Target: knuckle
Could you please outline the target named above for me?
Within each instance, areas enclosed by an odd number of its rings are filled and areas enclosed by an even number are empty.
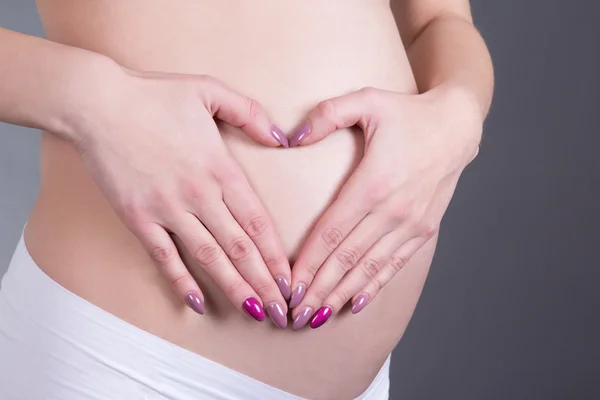
[[[267,283],[262,283],[255,287],[254,289],[258,296],[263,299],[271,297],[273,297],[272,295],[273,291],[273,287]]]
[[[371,281],[372,284],[375,289],[375,293],[378,293],[382,289],[384,285],[383,284],[379,279],[376,278]]]
[[[339,266],[343,273],[345,273],[354,267],[358,261],[360,257],[360,251],[355,247],[347,247],[335,253],[336,259],[338,260]]]
[[[408,203],[404,203],[398,205],[391,210],[390,214],[391,220],[398,224],[405,221],[411,226],[413,221],[407,221],[412,215],[411,207]]]
[[[395,255],[393,256],[392,256],[389,262],[390,268],[393,270],[394,274],[398,272],[402,269],[403,269],[405,265],[407,260],[403,256]]]
[[[247,98],[247,112],[246,123],[257,119],[261,112],[261,107],[259,103],[254,99],[250,98]]]
[[[194,183],[187,180],[181,183],[181,184],[184,195],[193,203],[204,203],[207,199],[206,189],[200,185]]]
[[[215,111],[210,104],[211,93],[216,87],[219,83],[216,79],[209,75],[200,75],[197,79],[194,87],[197,91],[197,94],[201,100],[205,102],[208,109],[209,113],[214,114]]]
[[[362,265],[361,270],[367,279],[373,279],[381,269],[382,268],[382,264],[378,260],[374,259],[367,259]]]
[[[320,267],[321,266],[317,264],[312,262],[310,262],[305,265],[305,269],[306,271],[309,275],[314,277],[317,273]]]
[[[422,224],[420,232],[421,232],[421,236],[426,239],[430,239],[431,238],[438,232],[439,228],[438,224],[431,222],[424,222]]]
[[[423,225],[421,221],[413,214],[409,214],[405,219],[405,223],[408,229],[413,233],[420,236],[423,230]]]
[[[377,89],[371,86],[362,87],[359,91],[366,101],[370,101],[374,100],[378,91]]]
[[[248,238],[244,237],[238,237],[230,240],[228,248],[229,249],[228,254],[230,258],[234,261],[239,261],[248,258],[252,254],[253,246],[251,242]]]
[[[231,298],[235,297],[235,294],[240,290],[243,285],[243,280],[236,280],[226,285],[224,289],[224,291],[227,296]]]
[[[245,229],[250,237],[256,237],[262,234],[266,230],[267,226],[266,218],[263,216],[257,216],[250,219]]]
[[[338,229],[334,228],[327,228],[322,234],[322,238],[326,246],[330,250],[334,250],[341,242],[343,238],[342,232]]]
[[[219,246],[215,244],[211,243],[207,243],[198,247],[193,253],[193,258],[200,264],[206,266],[214,264],[219,258],[221,254],[221,250]]]
[[[180,203],[171,199],[158,203],[153,210],[153,214],[159,216],[165,216],[164,219],[168,220],[171,218],[176,218],[181,212],[181,208]]]
[[[145,218],[146,213],[140,203],[135,201],[131,201],[122,205],[122,218],[124,223],[129,227],[139,227],[143,222]]]
[[[175,287],[180,286],[185,286],[189,281],[189,276],[187,275],[178,275],[180,276],[176,276],[171,279],[171,285]]]
[[[316,108],[319,114],[327,120],[332,121],[335,119],[335,106],[333,102],[329,99],[321,101]]]
[[[278,266],[283,265],[285,265],[286,261],[284,257],[280,257],[275,256],[271,257],[264,257],[263,260],[265,264],[270,271],[275,270]]]
[[[392,189],[392,185],[391,178],[385,174],[381,174],[375,178],[371,182],[366,189],[364,193],[365,193],[366,201],[371,204],[377,204],[388,198]]]
[[[155,245],[151,250],[150,254],[153,260],[159,264],[164,265],[168,263],[172,258],[174,253],[173,249],[167,246],[161,245]]]
[[[472,159],[473,160],[477,158],[479,154],[480,150],[480,145],[477,145],[473,154]]]
[[[320,302],[321,303],[326,299],[329,294],[330,293],[322,288],[315,288],[313,293],[316,299],[318,299]]]
[[[235,162],[231,161],[229,162],[224,162],[215,170],[214,175],[217,181],[223,185],[230,186],[240,183],[242,179],[243,174],[241,172],[236,166]]]
[[[209,75],[203,74],[205,75],[202,75],[198,76],[198,82],[199,86],[203,89],[205,89],[211,86],[214,86],[218,82],[216,79]]]
[[[336,290],[334,293],[334,295],[337,299],[339,302],[339,304],[343,305],[347,303],[350,298],[350,297],[349,293],[345,290],[343,290],[339,289],[341,290]]]

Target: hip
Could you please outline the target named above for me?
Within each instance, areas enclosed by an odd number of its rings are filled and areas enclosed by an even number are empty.
[[[108,313],[70,292],[45,275],[33,261],[21,236],[0,290],[0,374],[5,382],[0,387],[0,397],[7,400],[60,399],[171,399],[175,400],[200,399],[260,400],[279,399],[300,400],[297,396],[268,385],[154,336]],[[383,400],[388,398],[389,378],[389,356],[368,388],[358,399],[369,400]]]
[[[55,138],[46,137],[42,152],[49,152],[52,159],[61,153],[60,161],[50,163],[43,172],[42,187],[25,231],[25,241],[36,264],[52,279],[71,292],[120,319],[166,341],[265,383],[311,399],[319,393],[356,396],[366,389],[406,329],[423,287],[435,249],[435,238],[419,251],[413,258],[360,314],[352,315],[346,310],[318,330],[305,329],[297,332],[278,329],[268,322],[258,323],[243,315],[225,298],[222,292],[182,250],[181,255],[205,295],[206,315],[198,316],[183,304],[157,269],[134,236],[123,226],[76,157],[75,151],[53,149]],[[310,179],[289,178],[279,181],[266,172],[264,180],[253,174],[261,199],[267,199],[267,207],[281,235],[289,257],[292,261],[303,237],[336,192],[331,186],[320,189],[320,180],[312,188],[314,196],[293,198],[301,205],[291,213],[268,206],[269,202],[289,195],[300,186],[309,192]],[[349,132],[341,132],[338,146],[344,139],[350,147],[354,140]],[[328,161],[341,170],[334,154]],[[341,157],[353,158],[340,151]],[[334,180],[328,184],[339,185],[339,181]]]
[[[189,311],[173,293],[133,235],[120,222],[92,180],[73,146],[46,133],[42,135],[41,190],[24,235],[33,259],[46,274],[63,287],[118,318],[189,351],[219,363],[265,383],[302,396],[335,398],[356,396],[367,388],[406,329],[424,284],[435,247],[435,240],[430,241],[363,312],[354,316],[344,312],[318,330],[294,332],[251,321],[229,305],[215,285],[190,263],[191,272],[196,276],[206,297],[206,314],[201,317]],[[416,92],[416,85],[387,2],[254,2],[249,6],[203,1],[181,2],[165,8],[164,2],[98,2],[39,1],[40,13],[49,39],[106,54],[127,68],[212,75],[261,103],[276,125],[290,131],[318,101],[369,86],[404,92]],[[275,223],[289,258],[293,260],[308,232],[361,160],[364,144],[360,133],[353,130],[340,130],[316,145],[283,150],[260,147],[234,128],[222,126],[221,135]]]

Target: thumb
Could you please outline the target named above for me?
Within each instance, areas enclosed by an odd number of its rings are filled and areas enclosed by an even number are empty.
[[[305,121],[297,128],[293,132],[289,140],[289,147],[294,147],[301,144],[306,145],[312,144],[322,140],[332,133],[339,129],[351,127],[357,125],[364,130],[372,116],[371,110],[376,99],[374,93],[377,89],[369,88],[366,88],[341,96],[325,100],[321,102],[309,112]]]
[[[288,148],[288,139],[281,129],[271,123],[265,111],[259,103],[255,100],[245,96],[233,90],[218,80],[208,76],[202,77],[201,96],[208,111],[215,117],[233,126],[241,128],[246,134],[261,144],[272,147],[283,146]]]

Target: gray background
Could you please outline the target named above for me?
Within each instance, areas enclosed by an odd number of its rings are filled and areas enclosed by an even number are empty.
[[[442,226],[442,234],[430,276],[412,322],[394,354],[392,369],[392,399],[600,399],[600,390],[595,381],[600,370],[599,351],[599,262],[593,247],[598,244],[600,166],[596,159],[598,140],[600,48],[600,8],[597,2],[548,0],[476,0],[472,2],[476,23],[490,47],[496,68],[496,93],[491,113],[486,123],[483,143],[479,158],[466,170]],[[39,178],[39,136],[37,132],[0,123],[0,275],[4,272],[36,195]],[[33,1],[0,0],[0,26],[36,35],[43,35]]]

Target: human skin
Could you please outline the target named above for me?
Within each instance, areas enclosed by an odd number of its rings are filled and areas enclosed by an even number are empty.
[[[126,227],[93,178],[73,140],[56,135],[44,122],[36,123],[40,115],[60,115],[63,108],[31,108],[35,111],[11,122],[43,128],[40,193],[25,232],[27,246],[40,267],[61,285],[119,317],[166,340],[287,391],[310,398],[349,398],[363,392],[404,332],[420,294],[433,254],[437,234],[432,237],[359,315],[342,313],[318,330],[284,331],[267,322],[256,322],[243,315],[189,255],[179,237],[175,239],[183,259],[202,289],[206,311],[201,317],[187,308],[158,270],[134,233]],[[128,71],[151,71],[212,76],[237,91],[258,100],[271,120],[285,131],[292,131],[320,101],[370,87],[412,95],[418,88],[387,3],[354,1],[293,3],[266,1],[249,5],[183,1],[174,6],[155,1],[102,2],[39,1],[38,6],[49,39],[110,57]],[[363,157],[364,143],[359,129],[343,127],[320,142],[291,149],[268,147],[228,124],[218,124],[222,139],[270,216],[288,259],[293,263],[308,235]],[[90,111],[128,103],[120,81],[92,62],[93,68],[77,66],[67,79],[77,78],[76,84],[59,86],[73,90],[41,104],[64,104],[64,98],[78,99]],[[148,127],[139,121],[140,133],[135,138],[135,146],[149,150],[155,141],[143,134]],[[177,115],[159,126],[172,139],[182,117]],[[409,32],[418,32],[431,20],[421,16]],[[134,102],[128,107],[128,114],[149,115]],[[155,93],[143,96],[149,104],[162,98]],[[114,129],[104,128],[103,135],[114,137]],[[173,163],[182,162],[177,154],[171,154]],[[92,111],[84,121],[96,121]]]
[[[424,15],[434,15],[419,36],[404,33],[411,63],[415,69],[420,94],[416,95],[369,88],[323,101],[311,111],[305,121],[290,138],[290,147],[313,144],[339,129],[356,125],[362,130],[366,141],[365,156],[332,205],[319,221],[306,242],[294,266],[292,307],[296,307],[294,321],[296,330],[307,322],[306,315],[314,312],[310,324],[313,329],[322,326],[352,298],[352,313],[359,313],[412,257],[423,246],[436,235],[463,169],[478,155],[483,122],[490,106],[493,86],[492,66],[485,44],[473,26],[467,1],[445,1],[443,13],[438,6],[443,2],[430,1],[411,7],[402,7],[411,2],[393,2],[399,27],[407,29],[411,22],[407,15],[418,21]]]

